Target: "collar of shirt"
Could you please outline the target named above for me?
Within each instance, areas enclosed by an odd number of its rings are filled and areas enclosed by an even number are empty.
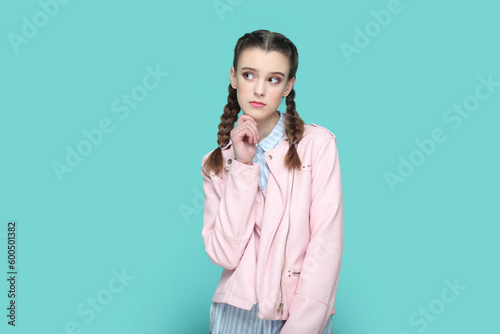
[[[277,146],[278,145],[285,134],[284,126],[285,122],[285,115],[282,113],[278,111],[279,115],[280,113],[280,118],[278,122],[269,135],[267,136],[256,145],[259,148],[264,152],[265,152]]]

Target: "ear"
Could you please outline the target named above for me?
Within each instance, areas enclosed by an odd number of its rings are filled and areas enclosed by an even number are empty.
[[[235,89],[237,89],[236,78],[236,73],[234,67],[235,66],[232,66],[230,72],[230,78],[231,86]]]
[[[287,82],[285,90],[283,94],[284,97],[288,96],[288,95],[293,88],[294,82],[295,84],[295,77],[293,77]]]

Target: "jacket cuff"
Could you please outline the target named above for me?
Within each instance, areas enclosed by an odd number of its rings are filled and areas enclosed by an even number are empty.
[[[234,170],[236,168],[238,171],[250,173],[254,173],[259,174],[260,168],[260,166],[252,162],[252,164],[251,165],[243,163],[235,159],[233,159],[233,163],[231,169],[232,170]]]
[[[335,312],[335,308],[330,307],[324,303],[314,298],[298,293],[296,293],[290,306],[290,314],[285,324],[282,328],[280,334],[295,334],[299,333],[318,334],[322,334],[325,326],[330,318]]]

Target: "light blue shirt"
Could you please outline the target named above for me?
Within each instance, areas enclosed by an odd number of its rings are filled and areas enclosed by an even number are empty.
[[[256,146],[256,151],[255,156],[253,160],[254,163],[260,166],[259,179],[259,185],[265,196],[266,192],[267,184],[270,172],[270,170],[265,158],[265,152],[277,146],[284,140],[285,136],[285,115],[277,110],[280,116],[280,119],[270,134],[260,141]]]

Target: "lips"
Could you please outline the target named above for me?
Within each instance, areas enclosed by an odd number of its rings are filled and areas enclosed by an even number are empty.
[[[252,105],[257,107],[261,107],[265,106],[265,104],[259,101],[251,101],[250,104],[252,104]]]

